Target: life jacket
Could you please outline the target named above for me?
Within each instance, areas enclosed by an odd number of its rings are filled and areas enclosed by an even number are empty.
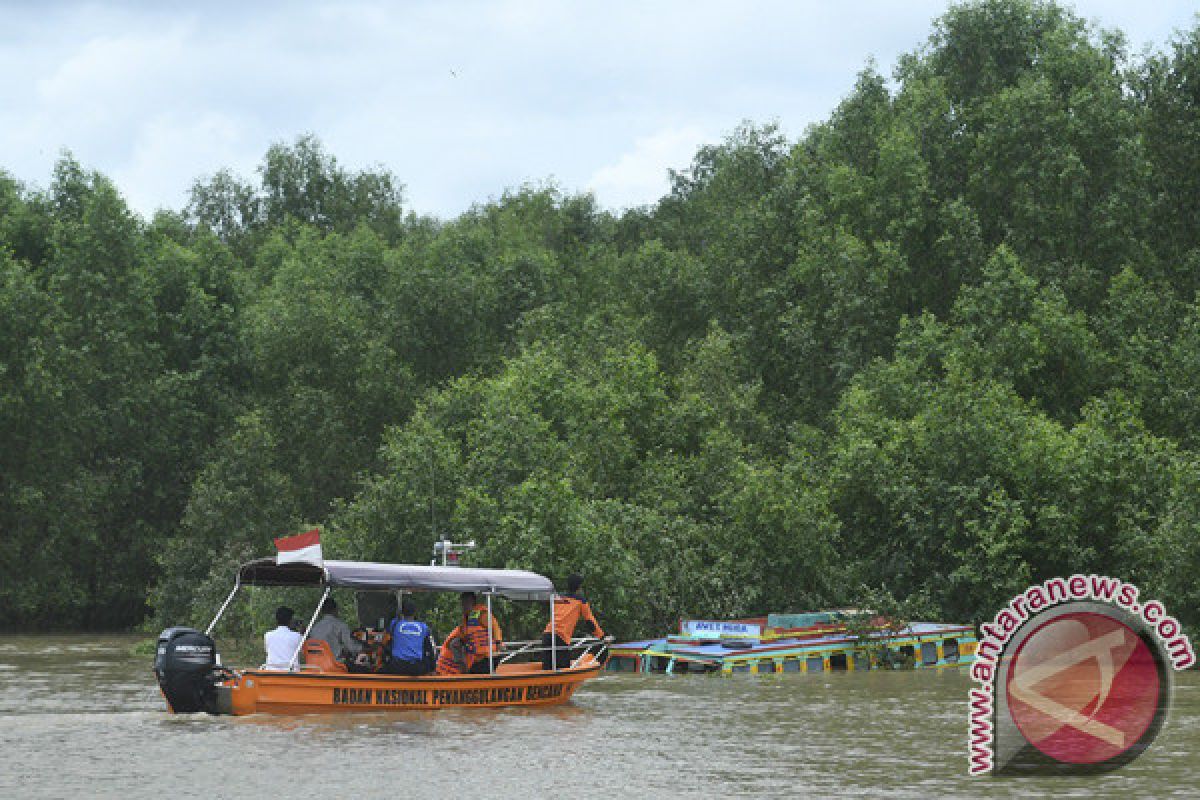
[[[502,647],[502,640],[500,628],[493,618],[489,614],[485,605],[480,604],[464,615],[463,622],[459,627],[460,635],[466,648],[468,663],[468,668],[478,660],[490,656]],[[489,647],[489,622],[491,626],[491,642]]]
[[[556,595],[554,599],[554,617],[552,623],[548,623],[544,631],[548,634],[553,632],[565,642],[570,643],[574,634],[577,624],[581,617],[592,624],[596,636],[603,637],[603,631],[594,616],[587,601],[581,595]]]
[[[454,658],[454,649],[451,645],[459,629],[455,629],[446,639],[441,648],[435,671],[436,675],[449,675],[460,674],[464,672],[465,666]]]
[[[424,658],[424,645],[426,640],[430,635],[430,630],[424,622],[394,618],[389,625],[388,631],[391,635],[391,657],[395,660],[410,662],[421,662]]]

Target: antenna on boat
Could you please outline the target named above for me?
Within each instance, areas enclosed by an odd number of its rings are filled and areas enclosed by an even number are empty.
[[[431,526],[431,531],[435,538],[431,566],[437,566],[440,561],[440,566],[460,566],[461,555],[468,550],[474,549],[476,545],[474,539],[464,543],[455,543],[447,540],[445,534],[438,534],[436,526],[435,500],[436,492],[436,476],[433,450],[431,445],[429,453],[430,488],[429,503]]]
[[[444,536],[439,537],[437,533],[436,524],[435,506],[436,486],[436,476],[433,449],[430,444],[429,454],[430,488],[429,503],[429,507],[431,518],[431,532],[436,540],[440,539],[444,542]]]
[[[464,543],[455,543],[448,540],[443,536],[434,543],[432,566],[437,566],[439,561],[441,566],[460,566],[461,557],[463,553],[476,547],[474,539]]]

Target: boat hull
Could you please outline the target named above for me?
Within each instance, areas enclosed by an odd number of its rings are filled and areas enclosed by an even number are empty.
[[[583,682],[600,674],[605,664],[586,654],[571,668],[550,672],[541,670],[538,664],[505,665],[494,675],[466,675],[410,677],[387,675],[303,671],[293,672],[254,670],[245,671],[217,685],[217,713],[237,715],[260,713],[291,714],[393,710],[431,710],[460,707],[548,706],[566,703]]]

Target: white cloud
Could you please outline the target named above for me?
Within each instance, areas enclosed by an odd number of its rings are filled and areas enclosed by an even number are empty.
[[[540,0],[491,0],[330,3],[319,0],[264,4],[219,2],[183,8],[173,4],[7,4],[0,20],[0,166],[25,181],[45,184],[58,150],[68,147],[86,165],[111,175],[141,212],[182,205],[193,180],[227,165],[249,177],[270,143],[312,131],[350,169],[382,163],[407,184],[413,209],[448,216],[515,185],[554,177],[567,191],[592,187],[601,203],[616,207],[652,202],[666,189],[666,168],[688,165],[695,148],[746,120],[778,120],[787,136],[799,136],[808,124],[827,117],[870,55],[886,74],[898,55],[921,45],[948,0],[865,0],[849,5],[821,1],[613,0],[600,5]],[[1164,42],[1172,27],[1191,26],[1194,6],[1183,2],[1161,5],[1149,17],[1141,6],[1099,0],[1078,3],[1080,13],[1131,32],[1131,40]]]
[[[185,191],[194,180],[226,167],[245,174],[252,170],[254,162],[246,162],[241,154],[239,145],[246,138],[238,121],[213,111],[191,114],[167,113],[154,116],[140,125],[132,145],[132,157],[114,170],[111,176],[132,207],[147,212],[160,207],[178,207],[178,203],[166,204],[161,199],[178,196],[182,187]]]
[[[100,36],[86,40],[48,75],[36,82],[39,98],[48,105],[65,104],[95,106],[101,104],[104,99],[122,93],[141,94],[147,86],[153,86],[163,75],[162,67],[181,52],[184,39],[183,31],[177,29],[144,33],[140,35]]]
[[[619,209],[651,204],[663,196],[669,188],[668,170],[688,166],[699,145],[715,140],[711,133],[693,125],[678,129],[668,129],[636,140],[632,150],[623,154],[616,161],[598,169],[588,181],[588,188],[594,192],[602,204]]]

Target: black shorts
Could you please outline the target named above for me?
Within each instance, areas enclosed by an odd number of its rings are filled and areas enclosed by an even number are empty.
[[[556,634],[544,633],[542,639],[541,663],[544,670],[551,670],[556,663],[557,669],[569,668],[571,664],[571,658],[570,645],[560,636]],[[556,645],[556,653],[550,650],[552,642]]]
[[[488,674],[494,671],[494,666],[498,666],[500,660],[493,656],[478,659],[472,666],[468,672],[472,674]]]
[[[389,661],[384,666],[381,672],[389,674],[409,676],[420,676],[428,674],[432,671],[427,663],[423,661],[407,661],[394,659]]]

